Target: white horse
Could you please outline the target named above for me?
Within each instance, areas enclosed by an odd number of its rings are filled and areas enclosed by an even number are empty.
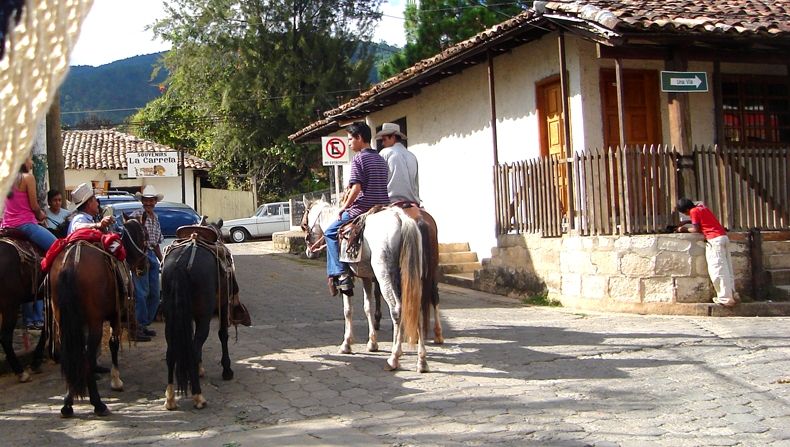
[[[403,335],[410,343],[417,342],[418,350],[417,372],[425,372],[429,370],[426,357],[425,340],[426,324],[421,324],[421,313],[430,312],[428,307],[431,303],[436,310],[435,343],[443,342],[438,314],[438,293],[434,287],[428,292],[436,294],[436,300],[425,302],[423,288],[424,270],[431,267],[425,265],[423,253],[423,236],[416,221],[409,217],[400,208],[392,207],[367,216],[363,236],[360,261],[351,265],[354,275],[362,280],[364,296],[364,307],[369,327],[368,352],[378,351],[377,335],[373,301],[374,297],[373,285],[374,279],[378,282],[380,292],[388,305],[393,323],[393,341],[391,354],[387,361],[387,369],[394,370],[398,368],[402,349]],[[324,231],[338,218],[338,207],[329,204],[323,199],[311,203],[305,202],[305,215],[301,225],[306,232],[307,258],[315,258],[323,247],[322,243]],[[350,354],[353,341],[352,306],[350,297],[342,293],[345,319],[344,339],[338,351],[343,354]]]

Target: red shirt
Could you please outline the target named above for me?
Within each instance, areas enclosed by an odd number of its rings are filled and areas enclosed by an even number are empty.
[[[691,218],[691,223],[698,226],[706,239],[711,239],[728,234],[725,229],[709,209],[702,205],[698,205],[690,210],[689,214]]]

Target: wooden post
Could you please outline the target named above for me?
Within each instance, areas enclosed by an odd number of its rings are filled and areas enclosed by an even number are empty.
[[[560,29],[558,38],[560,73],[560,82],[562,101],[563,138],[565,146],[565,161],[563,165],[565,169],[566,177],[566,183],[565,188],[567,208],[566,215],[568,225],[567,232],[575,228],[574,220],[575,216],[575,212],[573,191],[571,186],[574,182],[573,173],[571,169],[574,153],[571,142],[570,118],[569,101],[569,93],[565,47],[564,32]]]
[[[617,94],[618,119],[619,137],[619,147],[624,150],[627,146],[626,135],[626,118],[624,102],[624,84],[622,60],[618,58],[615,61],[616,86]]]
[[[495,96],[495,77],[492,53],[490,47],[487,51],[487,67],[488,81],[490,105],[490,120],[492,132],[493,146],[493,152],[494,166],[498,165],[498,147],[497,124],[496,99]]]
[[[671,145],[680,153],[679,166],[679,195],[691,198],[697,196],[696,183],[696,174],[694,168],[689,98],[687,93],[669,92],[668,97],[668,105]],[[687,60],[675,50],[672,59],[665,62],[666,69],[670,71],[686,71],[688,67]]]
[[[62,193],[64,201],[64,207],[67,197],[65,191],[65,164],[62,149],[61,126],[59,96],[59,90],[57,90],[54,98],[46,117],[46,129],[47,167],[50,189],[54,189],[58,190]]]

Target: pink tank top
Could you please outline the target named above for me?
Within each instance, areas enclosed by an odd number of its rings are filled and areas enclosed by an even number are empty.
[[[5,201],[5,206],[2,227],[17,227],[29,223],[38,223],[30,206],[27,191],[20,191],[14,184],[11,197],[7,197]]]

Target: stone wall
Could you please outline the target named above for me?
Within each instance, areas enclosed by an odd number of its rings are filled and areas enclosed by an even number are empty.
[[[498,238],[498,246],[492,250],[492,258],[483,261],[483,269],[476,273],[475,288],[494,293],[515,296],[527,296],[546,291],[550,298],[560,300],[565,306],[641,312],[649,308],[666,308],[666,304],[709,303],[714,294],[707,272],[704,241],[700,234],[657,234],[630,236],[564,236],[560,238],[542,238],[536,235],[503,235]],[[749,254],[748,240],[743,234],[731,233],[731,250],[736,278],[736,288],[744,299],[750,294],[751,268]]]

